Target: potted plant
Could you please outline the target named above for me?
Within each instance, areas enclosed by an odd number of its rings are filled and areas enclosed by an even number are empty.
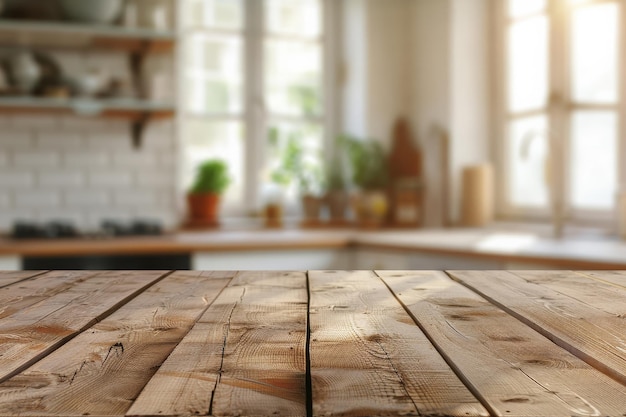
[[[301,169],[298,173],[298,180],[304,217],[304,225],[311,226],[318,225],[320,218],[321,210],[324,202],[321,196],[322,180],[322,172],[318,165],[304,163]]]
[[[354,209],[360,224],[367,227],[376,227],[382,225],[385,219],[388,208],[388,201],[386,190],[388,183],[388,162],[386,153],[381,144],[373,140],[362,140],[344,135],[340,140],[346,148],[349,156],[353,183],[360,189],[353,201]]]
[[[230,179],[226,163],[220,160],[213,159],[201,163],[197,170],[196,177],[191,188],[187,196],[190,220],[192,224],[206,226],[217,226],[218,211],[221,195],[226,189],[230,183]]]
[[[323,201],[321,197],[322,171],[318,160],[305,152],[302,145],[301,133],[297,131],[282,136],[276,127],[270,130],[270,142],[276,144],[282,142],[278,156],[279,164],[271,173],[272,182],[285,188],[296,186],[301,197],[303,216],[303,224],[307,226],[316,225],[319,221]]]
[[[336,157],[332,163],[328,166],[326,174],[326,189],[325,200],[328,206],[331,225],[344,225],[346,222],[346,212],[349,204],[348,191],[348,186],[344,170],[339,157]]]

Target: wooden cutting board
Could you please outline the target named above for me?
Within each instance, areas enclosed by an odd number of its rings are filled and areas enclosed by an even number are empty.
[[[420,149],[416,147],[410,127],[406,119],[400,117],[394,126],[391,152],[389,158],[389,172],[392,180],[402,178],[420,178],[422,175],[423,165],[422,154]]]

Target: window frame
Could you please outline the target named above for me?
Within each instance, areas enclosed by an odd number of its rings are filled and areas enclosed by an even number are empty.
[[[265,69],[264,44],[267,34],[265,30],[265,0],[243,0],[244,8],[244,22],[241,31],[204,28],[186,30],[182,21],[188,1],[178,1],[178,20],[179,45],[176,53],[178,98],[177,133],[178,186],[178,195],[182,197],[187,191],[182,179],[185,171],[188,167],[184,156],[185,146],[185,123],[191,117],[199,117],[208,120],[241,120],[245,132],[243,139],[245,168],[242,201],[240,205],[225,205],[221,215],[225,220],[258,217],[262,209],[258,176],[263,166],[266,154],[264,145],[266,140],[267,125],[272,116],[265,106]],[[194,31],[218,34],[229,34],[240,33],[243,46],[242,68],[243,82],[242,100],[243,104],[241,114],[214,114],[192,115],[186,109],[186,103],[184,67],[186,63],[183,46],[188,33]],[[322,8],[322,32],[320,37],[322,73],[323,115],[315,118],[323,130],[322,144],[324,160],[328,161],[334,152],[334,140],[338,133],[339,111],[338,65],[340,54],[339,46],[340,10],[338,2],[331,0],[320,0]],[[299,215],[296,202],[288,202],[285,207],[288,216]],[[186,208],[183,198],[179,198],[179,216],[183,218]],[[298,121],[307,120],[308,116],[294,116],[293,120]],[[284,36],[285,39],[299,39],[295,36]]]
[[[493,126],[494,136],[493,145],[496,169],[499,174],[496,186],[496,214],[499,219],[506,220],[541,221],[549,220],[551,216],[550,202],[547,208],[538,208],[514,206],[508,199],[508,186],[510,178],[510,170],[507,165],[508,145],[508,131],[510,123],[517,118],[534,115],[545,115],[548,119],[549,130],[557,130],[562,132],[562,150],[560,154],[563,184],[561,197],[565,205],[563,214],[568,223],[589,226],[611,226],[616,209],[616,205],[611,210],[577,209],[572,206],[572,194],[570,178],[570,143],[572,139],[570,128],[572,117],[576,110],[614,110],[617,117],[617,150],[618,154],[616,179],[618,188],[626,183],[626,113],[626,0],[588,0],[575,5],[567,4],[568,0],[547,0],[547,10],[517,18],[508,17],[508,0],[494,2],[492,22],[496,36],[492,36],[493,60],[495,77],[493,106],[495,115]],[[618,29],[618,95],[616,104],[604,104],[578,103],[571,95],[571,35],[571,13],[575,8],[604,3],[615,3],[619,6]],[[548,48],[549,56],[548,95],[544,109],[514,114],[508,110],[508,60],[509,28],[514,22],[545,14],[548,20]]]

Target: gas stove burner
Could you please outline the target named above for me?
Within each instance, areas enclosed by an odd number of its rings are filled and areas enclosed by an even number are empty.
[[[129,222],[125,222],[114,220],[109,220],[103,221],[99,230],[87,232],[81,231],[70,222],[64,221],[52,221],[43,223],[39,223],[31,221],[19,221],[14,224],[11,236],[14,239],[58,239],[81,238],[115,237],[132,236],[156,236],[164,234],[160,222],[144,219],[137,219]]]
[[[19,239],[24,239],[41,238],[45,239],[66,238],[73,238],[79,236],[79,232],[71,223],[62,221],[53,221],[43,224],[33,223],[35,222],[20,221],[22,222],[16,222],[13,228],[12,237]]]
[[[102,223],[101,228],[104,233],[109,236],[151,236],[160,235],[163,233],[161,224],[156,221],[138,219],[128,223],[112,220],[107,220]]]

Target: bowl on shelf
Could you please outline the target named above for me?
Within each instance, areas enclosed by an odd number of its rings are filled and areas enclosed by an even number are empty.
[[[63,14],[69,20],[86,23],[109,24],[113,23],[119,16],[122,10],[123,4],[123,0],[59,0]]]

